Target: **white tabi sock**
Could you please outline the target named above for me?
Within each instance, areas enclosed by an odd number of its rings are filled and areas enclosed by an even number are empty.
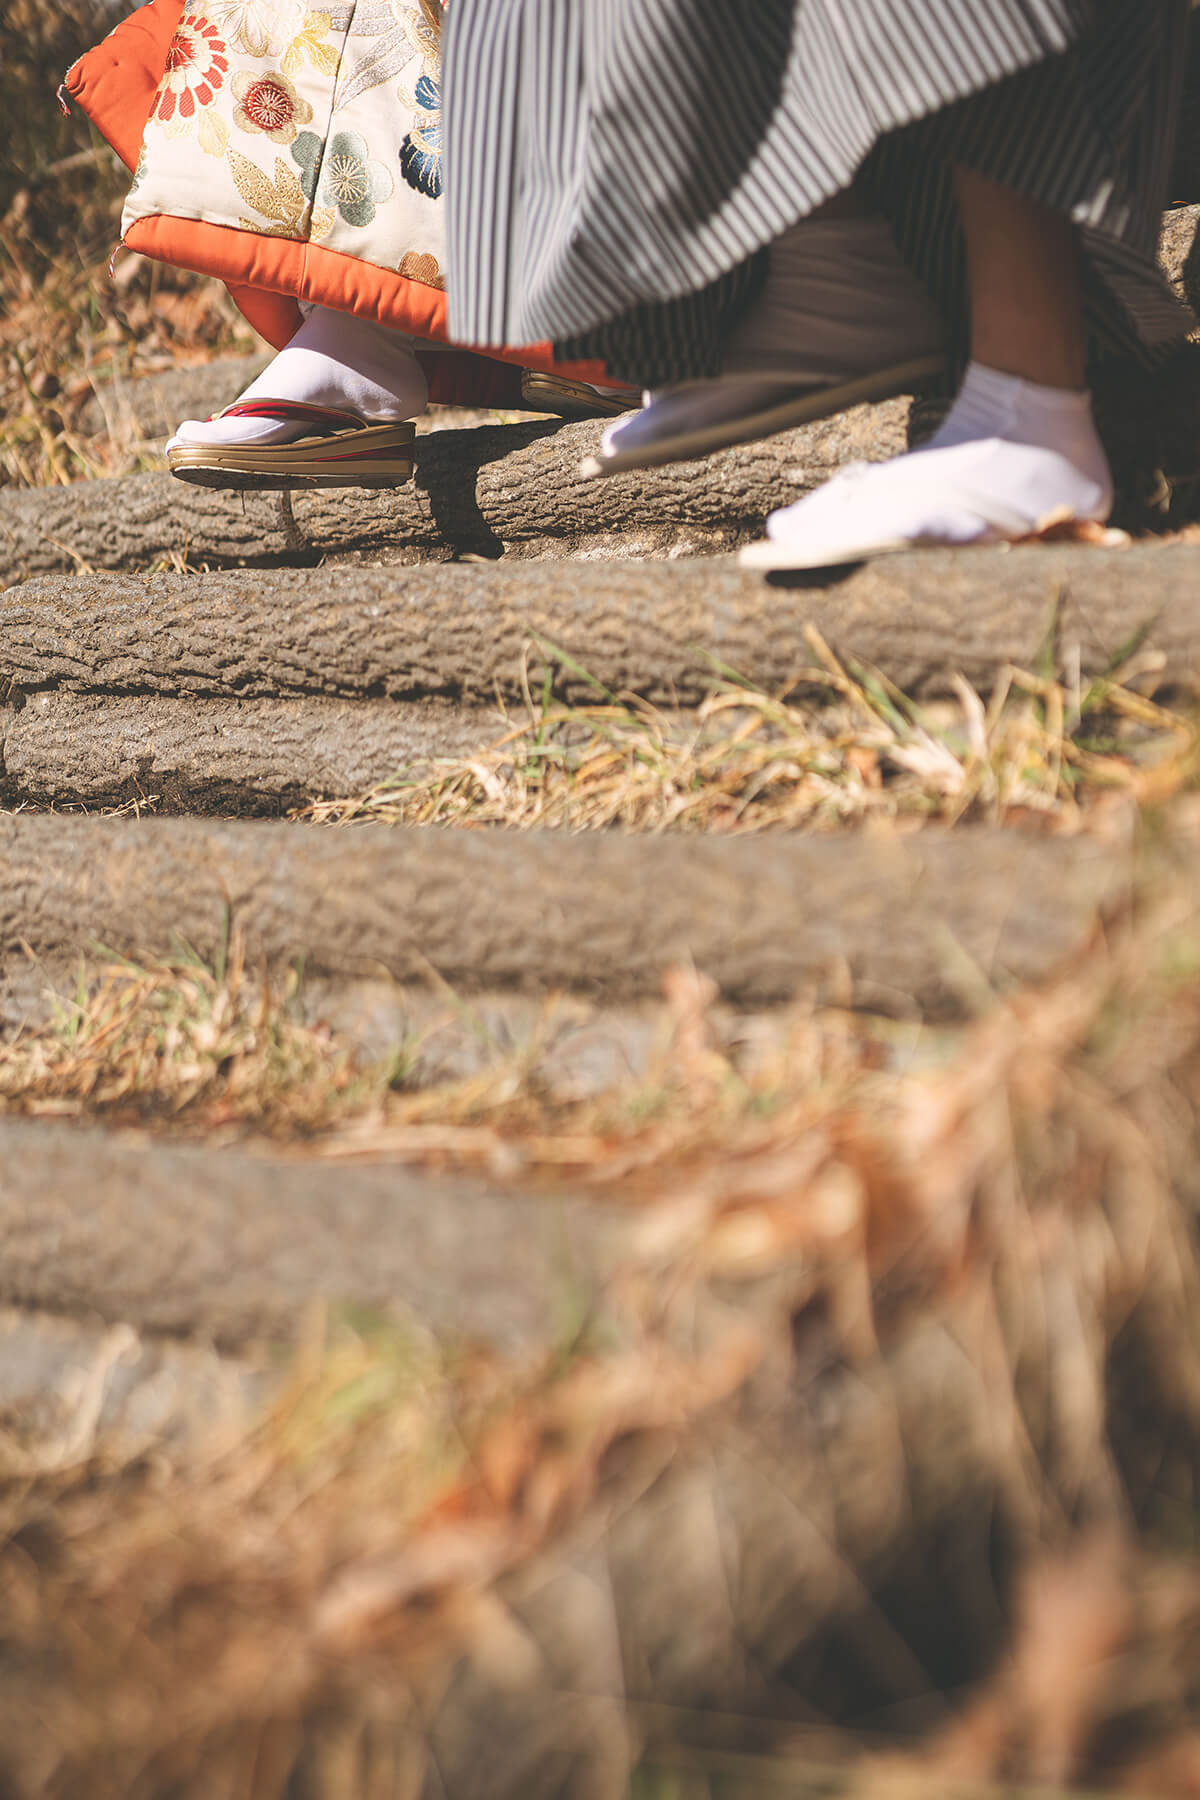
[[[1042,386],[972,363],[951,413],[929,445],[883,464],[849,468],[800,501],[768,516],[768,539],[795,555],[795,568],[848,560],[899,545],[960,545],[1010,541],[1033,534],[1056,519],[1104,523],[1112,507],[1112,475],[1093,420],[1089,393]]]
[[[353,413],[372,423],[403,421],[422,415],[427,408],[427,383],[413,352],[414,339],[375,322],[314,306],[291,341],[244,391],[238,401],[284,400]],[[214,445],[283,444],[311,434],[312,424],[268,417],[232,418],[182,422],[168,448],[178,445]]]

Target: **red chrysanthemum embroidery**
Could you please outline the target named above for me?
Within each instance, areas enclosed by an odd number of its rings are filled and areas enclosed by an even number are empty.
[[[191,119],[198,111],[211,105],[224,82],[229,68],[227,46],[217,30],[202,14],[187,14],[182,17],[168,51],[166,66],[155,103],[154,116],[163,123],[169,123],[177,114],[182,119]]]
[[[242,103],[248,118],[258,129],[268,134],[286,127],[292,121],[295,111],[293,100],[280,83],[268,76],[254,82],[247,91]]]
[[[291,145],[296,139],[298,126],[308,124],[314,115],[311,104],[299,95],[294,84],[278,70],[255,72],[240,69],[232,76],[232,93],[235,103],[234,122],[239,130],[252,134],[262,134],[279,146]]]

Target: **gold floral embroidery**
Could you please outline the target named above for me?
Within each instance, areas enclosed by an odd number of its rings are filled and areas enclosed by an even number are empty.
[[[440,271],[437,260],[432,254],[409,251],[401,260],[398,271],[401,276],[439,290],[444,289],[444,279]]]
[[[413,115],[413,128],[402,140],[400,154],[401,170],[406,183],[416,191],[436,200],[442,193],[441,69],[440,65],[443,12],[441,0],[418,0],[419,12],[408,12],[406,24],[407,35],[422,59],[422,71],[411,93],[402,86],[397,89],[399,99]]]
[[[338,47],[323,41],[331,32],[332,22],[329,14],[317,11],[307,12],[302,30],[294,37],[283,54],[281,68],[285,74],[292,75],[298,72],[307,60],[320,72],[331,76],[337,74],[340,58]]]
[[[293,169],[283,157],[276,157],[274,165],[274,181],[248,158],[231,148],[228,153],[228,163],[239,194],[251,208],[275,223],[268,225],[243,217],[240,222],[243,227],[268,235],[295,238],[303,237],[309,224],[310,204]]]
[[[254,57],[261,58],[274,54],[278,42],[287,43],[295,31],[300,30],[303,17],[303,0],[208,0],[209,13],[213,20],[225,30],[233,44]]]
[[[441,0],[418,0],[418,11],[406,10],[404,20],[405,29],[415,51],[422,57],[425,73],[436,79],[440,79],[441,42],[443,23]]]
[[[267,238],[343,244],[346,227],[369,233],[378,261],[406,279],[441,292],[440,234],[435,221],[413,221],[406,185],[429,197],[440,166],[437,66],[443,9],[438,0],[215,0],[186,0],[172,62],[157,95],[133,210],[163,210],[160,193],[184,182],[184,160],[197,197],[184,216],[216,219]],[[388,135],[396,91],[411,83],[411,122],[399,168]],[[199,151],[223,163],[229,172],[202,174]],[[313,129],[327,105],[333,110],[324,134]],[[433,244],[433,252],[405,248],[415,242]],[[188,138],[177,147],[165,141],[187,132]],[[369,143],[379,138],[379,154],[372,158]],[[378,96],[356,112],[358,98]]]
[[[413,15],[413,0],[355,0],[352,27],[346,40],[344,61],[338,76],[338,105],[348,107],[362,96],[399,75],[414,57],[410,26]]]
[[[215,112],[206,112],[201,116],[197,126],[197,139],[201,149],[210,156],[223,157],[227,149],[229,133],[228,125],[223,117]],[[167,134],[171,135],[170,126]]]

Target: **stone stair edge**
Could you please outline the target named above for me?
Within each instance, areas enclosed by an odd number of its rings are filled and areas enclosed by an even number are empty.
[[[621,833],[505,832],[369,825],[324,830],[288,823],[0,814],[0,963],[86,956],[98,944],[136,962],[159,962],[183,943],[212,963],[236,931],[251,962],[281,971],[299,964],[318,978],[425,982],[432,971],[454,991],[577,992],[610,1004],[656,996],[669,967],[690,963],[709,975],[730,1004],[771,1005],[804,993],[847,996],[881,1010],[952,1016],[975,1003],[981,979],[998,988],[1043,979],[1089,942],[1098,922],[1128,904],[1139,865],[1129,853],[1081,837],[1063,839],[982,826],[891,835],[644,836]]]

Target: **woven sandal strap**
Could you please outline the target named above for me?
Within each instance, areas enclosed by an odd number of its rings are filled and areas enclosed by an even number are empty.
[[[358,414],[345,410],[327,408],[298,402],[264,398],[243,402],[236,402],[223,410],[216,418],[253,418],[266,417],[312,424],[330,431],[364,428],[366,423]]]

